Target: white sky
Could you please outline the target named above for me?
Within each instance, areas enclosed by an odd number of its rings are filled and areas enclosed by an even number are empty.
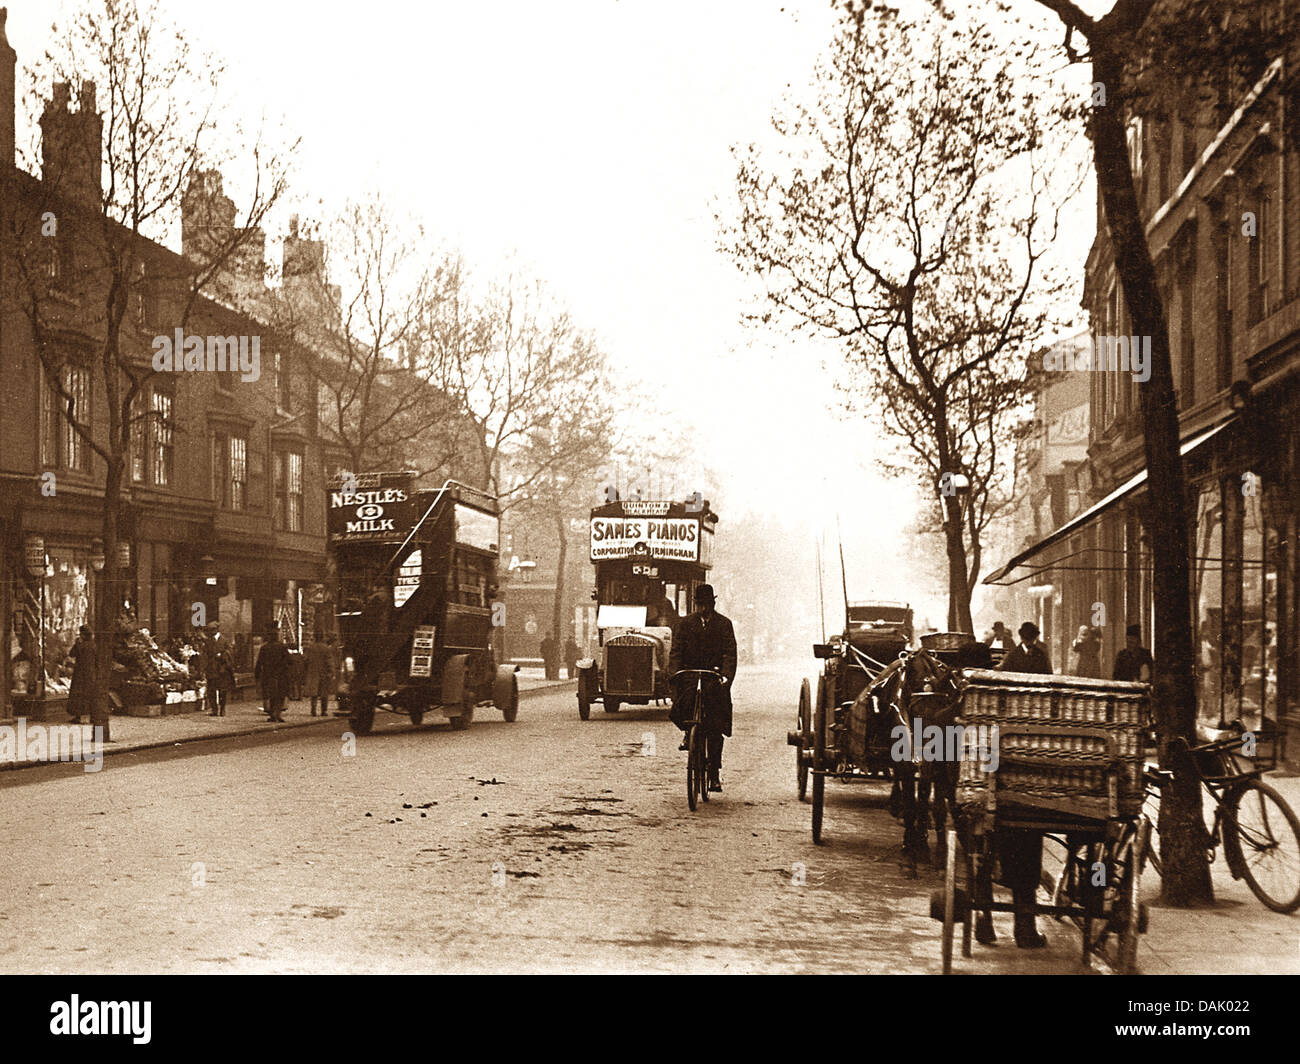
[[[733,508],[781,512],[804,508],[834,544],[834,512],[842,510],[853,597],[906,597],[909,584],[898,533],[910,516],[910,491],[873,473],[871,428],[839,421],[829,375],[809,343],[754,336],[738,323],[748,284],[717,250],[713,203],[732,189],[731,144],[768,136],[768,116],[788,85],[806,86],[815,57],[829,40],[832,12],[828,0],[496,0],[490,3],[371,0],[363,4],[323,0],[166,0],[164,8],[197,47],[222,56],[241,112],[267,107],[303,137],[294,186],[305,216],[319,198],[332,205],[375,185],[487,272],[511,255],[543,277],[601,339],[616,364],[665,385],[664,409],[650,423],[690,423]],[[23,64],[43,53],[55,1],[10,0],[9,37]],[[837,502],[825,503],[822,484],[839,485]],[[848,477],[860,490],[843,492]]]

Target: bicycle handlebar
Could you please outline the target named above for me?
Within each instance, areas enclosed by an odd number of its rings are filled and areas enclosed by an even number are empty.
[[[688,675],[696,675],[707,676],[717,681],[725,687],[728,682],[727,678],[715,670],[703,669],[683,669],[673,674],[670,679],[674,681],[681,677]]]

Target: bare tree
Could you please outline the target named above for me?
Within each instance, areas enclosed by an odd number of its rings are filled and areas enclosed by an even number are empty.
[[[1002,443],[1028,392],[1030,352],[1051,324],[1051,298],[1059,289],[1041,263],[1057,233],[1061,206],[1078,185],[1078,172],[1060,177],[1051,165],[1033,96],[1051,94],[1050,80],[1021,88],[985,25],[958,26],[945,16],[909,21],[895,11],[854,4],[843,11],[828,61],[818,70],[816,106],[795,105],[772,121],[781,141],[775,158],[756,144],[737,150],[739,216],[725,224],[724,246],[741,268],[760,277],[778,317],[841,342],[851,371],[850,388],[862,390],[868,410],[904,446],[911,472],[923,481],[942,521],[948,569],[948,627],[971,632],[970,598],[982,567],[981,535],[997,511],[1009,457]],[[1006,189],[1019,183],[1024,191],[1009,201]],[[770,323],[771,310],[754,319]]]
[[[450,472],[465,441],[460,438],[461,421],[454,400],[430,381],[421,364],[422,325],[431,308],[460,298],[462,267],[456,255],[428,256],[423,228],[411,220],[397,217],[377,192],[348,203],[320,234],[315,226],[301,228],[293,217],[286,240],[281,282],[270,299],[270,316],[280,332],[294,340],[308,375],[323,432],[347,453],[352,472],[411,467],[421,474]]]
[[[566,471],[571,462],[584,463],[591,444],[587,431],[557,431],[557,426],[600,426],[608,417],[609,377],[604,358],[591,335],[580,330],[540,283],[523,281],[513,275],[493,286],[485,298],[473,298],[462,281],[446,298],[428,301],[418,365],[426,380],[453,401],[470,428],[462,437],[474,451],[472,466],[481,483],[497,496],[503,513],[519,503],[543,479]],[[544,448],[535,445],[540,438],[548,441]]]
[[[53,101],[42,116],[41,179],[26,198],[16,196],[9,218],[16,258],[15,298],[27,320],[48,386],[55,391],[69,431],[103,466],[102,538],[106,557],[116,560],[125,505],[124,471],[135,431],[171,432],[166,412],[138,409],[137,399],[155,376],[148,347],[139,343],[128,315],[141,301],[153,299],[159,286],[169,286],[176,327],[185,328],[217,274],[234,262],[285,189],[289,149],[275,149],[226,122],[217,141],[217,104],[221,67],[212,57],[193,55],[183,35],[167,26],[149,0],[94,0],[69,26],[55,26],[56,45],[31,76],[27,97],[33,111],[50,83],[55,86]],[[240,162],[251,177],[242,222],[215,239],[201,264],[162,253],[155,243],[177,227],[185,194],[201,170],[225,162]],[[100,582],[94,627],[100,645],[92,720],[108,731],[108,697],[113,641],[122,595]],[[68,387],[65,366],[91,373],[91,390],[103,396],[108,425],[97,433],[82,390]],[[79,82],[78,111],[69,112],[69,85]],[[38,154],[34,145],[23,162],[35,173]]]

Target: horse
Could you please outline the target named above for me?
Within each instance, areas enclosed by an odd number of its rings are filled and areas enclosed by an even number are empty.
[[[959,764],[957,759],[925,757],[925,746],[915,740],[933,726],[939,728],[941,736],[954,723],[961,695],[956,670],[930,651],[923,649],[905,653],[881,671],[859,695],[854,714],[867,719],[867,747],[879,758],[887,750],[893,783],[890,799],[890,813],[903,822],[903,859],[905,873],[914,878],[918,860],[930,862],[927,820],[932,820],[937,842],[935,866],[942,867],[947,855],[946,825],[955,804]]]

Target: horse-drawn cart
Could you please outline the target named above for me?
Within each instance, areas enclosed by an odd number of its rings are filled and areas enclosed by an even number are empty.
[[[821,843],[825,780],[829,777],[846,782],[868,779],[891,779],[894,770],[887,747],[869,740],[866,717],[853,711],[859,696],[907,647],[907,637],[899,626],[855,627],[850,622],[843,637],[814,647],[814,654],[825,662],[817,683],[815,702],[807,678],[801,683],[796,730],[788,733],[787,744],[796,747],[796,775],[799,799],[805,800],[810,776],[812,785],[812,831],[814,842]]]
[[[1144,739],[1150,726],[1148,685],[1070,677],[965,669],[960,672],[959,726],[991,738],[982,758],[962,759],[957,776],[953,826],[948,829],[944,890],[932,898],[931,914],[943,922],[943,971],[951,972],[956,923],[962,923],[962,956],[970,957],[972,915],[1017,911],[1017,904],[993,899],[992,874],[1000,847],[1009,848],[1015,839],[1052,839],[1062,847],[1063,861],[1057,874],[1042,878],[1050,892],[1048,904],[1021,901],[1020,910],[1072,920],[1082,932],[1082,960],[1086,967],[1093,955],[1106,956],[1114,970],[1125,973],[1134,971],[1138,935],[1146,930],[1146,910],[1139,897],[1140,880],[1152,827],[1142,814],[1144,795]]]

